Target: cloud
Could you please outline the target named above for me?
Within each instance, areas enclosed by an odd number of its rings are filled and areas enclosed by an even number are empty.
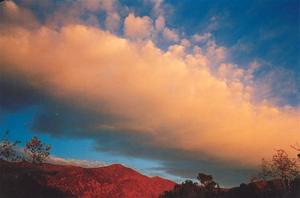
[[[177,42],[179,40],[179,36],[178,35],[175,31],[168,28],[164,28],[163,33],[164,38],[168,39],[166,40]]]
[[[35,28],[38,24],[34,16],[30,11],[25,8],[17,6],[13,1],[3,1],[1,2],[0,3],[0,29],[5,28],[12,25],[17,25],[26,27],[31,28]]]
[[[227,56],[226,52],[227,54],[226,48],[221,46],[217,46],[217,45],[214,40],[208,40],[206,44],[206,55],[210,60],[211,63],[215,64],[219,64],[225,61],[225,60]]]
[[[24,79],[14,78],[14,80],[10,79],[13,77],[9,76],[8,75],[7,77],[5,73],[0,73],[0,108],[1,112],[0,114],[6,112],[12,112],[17,111],[23,108],[32,105],[39,104],[46,98],[43,98],[43,93],[37,90],[29,84]]]
[[[119,27],[120,21],[120,17],[118,13],[114,12],[113,13],[109,13],[107,17],[106,18],[105,22],[106,28],[113,31],[118,29]]]
[[[169,54],[176,57],[184,57],[185,53],[185,46],[181,45],[178,45],[177,44],[169,46],[168,50],[168,54]]]
[[[125,39],[110,32],[77,21],[67,22],[57,27],[47,24],[32,30],[18,23],[13,26],[7,24],[0,32],[0,45],[2,49],[0,56],[0,74],[6,77],[5,81],[1,80],[1,86],[8,87],[16,82],[16,87],[10,90],[8,88],[4,90],[8,98],[2,102],[3,106],[11,106],[9,98],[15,98],[19,89],[25,90],[19,97],[29,98],[23,105],[38,103],[35,98],[43,98],[47,101],[42,104],[42,113],[35,119],[33,129],[54,135],[77,136],[93,139],[98,143],[94,146],[100,150],[121,153],[125,155],[155,159],[170,167],[168,171],[181,175],[187,174],[182,171],[184,162],[194,169],[204,163],[216,164],[214,169],[225,164],[229,167],[238,167],[242,170],[252,170],[262,157],[270,156],[277,147],[289,150],[289,146],[299,137],[299,108],[282,108],[268,102],[253,102],[253,70],[243,69],[232,63],[226,63],[226,48],[219,46],[212,40],[207,41],[206,45],[200,48],[196,46],[193,53],[187,52],[184,45],[172,45],[165,51],[158,48],[150,39],[152,28],[152,20],[148,17],[138,17],[131,13],[126,18],[124,24]],[[145,39],[145,42],[132,42],[134,38]],[[174,34],[172,40],[177,40]]]
[[[162,15],[164,14],[164,10],[162,6],[163,2],[163,0],[146,0],[144,1],[149,1],[153,3],[154,4],[153,9],[154,14],[158,16],[158,15]]]
[[[298,123],[297,112],[287,112],[269,104],[259,104],[253,105],[249,100],[247,90],[237,78],[234,82],[239,84],[238,89],[229,82],[219,79],[211,74],[208,65],[197,65],[197,56],[178,57],[176,53],[160,51],[151,41],[145,44],[135,44],[111,34],[98,29],[81,25],[69,25],[58,31],[43,27],[37,31],[32,32],[24,30],[23,36],[2,34],[0,40],[3,50],[0,56],[1,72],[16,73],[27,77],[32,85],[56,99],[99,113],[105,113],[122,118],[109,126],[115,130],[136,131],[137,135],[146,133],[152,137],[154,143],[161,147],[173,147],[181,149],[194,151],[198,150],[216,157],[240,161],[244,163],[256,162],[263,156],[267,156],[277,145],[285,148],[298,137]],[[100,125],[96,126],[100,131],[104,126]],[[257,146],[251,145],[254,140]],[[240,150],[238,155],[235,150]]]
[[[102,9],[106,12],[105,25],[105,26],[108,30],[115,31],[119,28],[120,24],[120,15],[119,17],[117,2],[114,0],[104,0],[102,1],[101,2],[100,0]]]
[[[211,33],[206,33],[202,35],[198,34],[193,35],[193,40],[196,42],[204,42],[208,41],[211,37]]]
[[[257,170],[250,167],[247,168],[234,165],[235,164],[228,164],[217,161],[201,160],[188,158],[187,161],[183,160],[173,161],[163,161],[165,162],[162,167],[154,168],[156,170],[161,170],[173,175],[179,176],[188,179],[195,179],[199,172],[204,172],[213,175],[215,180],[223,186],[227,187],[231,186],[235,186],[246,181],[250,181],[251,177],[257,173]]]
[[[128,37],[134,39],[142,39],[149,38],[153,29],[152,22],[151,18],[147,16],[142,17],[136,16],[132,13],[131,13],[125,18],[124,23],[124,34]]]
[[[273,68],[271,69],[267,67],[263,67],[264,71],[260,73],[257,77],[257,79],[254,83],[255,91],[256,92],[255,96],[257,100],[262,100],[271,101],[276,104],[283,105],[289,100],[289,104],[296,106],[299,102],[300,98],[300,94],[299,92],[300,88],[299,84],[300,80],[294,73],[284,68],[280,67]]]
[[[185,47],[186,48],[190,47],[191,46],[191,42],[187,39],[182,39],[181,41],[181,45]]]
[[[157,31],[160,31],[164,29],[165,25],[165,20],[163,16],[159,16],[155,21],[155,27]]]
[[[71,159],[67,159],[54,156],[50,156],[48,160],[47,158],[47,163],[55,164],[60,165],[66,165],[77,166],[87,168],[94,168],[106,166],[108,164],[102,163],[104,162],[94,161],[85,160]]]
[[[83,24],[91,26],[100,27],[113,32],[119,30],[121,18],[119,14],[119,6],[117,1],[113,0],[87,0],[85,1],[78,0],[74,1],[69,1],[57,4],[49,1],[50,6],[39,8],[45,12],[38,14],[41,15],[45,18],[45,23],[48,26],[52,26],[52,28],[59,28],[65,25],[70,24]],[[33,5],[36,6],[41,3],[34,1]],[[98,19],[101,18],[101,20]]]

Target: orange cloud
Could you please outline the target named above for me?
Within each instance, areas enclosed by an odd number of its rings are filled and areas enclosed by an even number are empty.
[[[299,138],[300,125],[298,108],[280,108],[266,102],[256,103],[251,102],[252,90],[251,84],[246,84],[242,81],[247,71],[238,68],[231,64],[224,64],[220,66],[217,74],[213,74],[209,64],[214,58],[222,60],[226,54],[225,49],[218,47],[214,42],[208,45],[209,49],[207,54],[202,53],[200,48],[195,48],[195,53],[185,53],[184,46],[178,45],[172,46],[166,51],[162,51],[151,41],[143,43],[136,43],[102,30],[84,25],[66,25],[58,30],[43,26],[34,31],[18,27],[13,27],[6,30],[1,30],[0,39],[0,44],[2,51],[0,55],[0,72],[4,74],[19,76],[26,79],[37,89],[42,90],[52,97],[100,113],[104,112],[124,119],[115,122],[109,126],[97,125],[99,129],[108,127],[122,131],[135,131],[137,135],[145,133],[152,137],[151,142],[159,148],[173,148],[193,152],[205,153],[218,159],[238,162],[247,165],[257,164],[262,157],[271,155],[276,148],[286,149]],[[151,21],[147,18],[138,18],[131,14],[125,19],[125,32],[127,36],[148,36]],[[136,20],[140,22],[131,23]]]
[[[4,29],[12,25],[13,24],[17,24],[20,26],[29,27],[27,28],[32,28],[36,27],[38,23],[32,13],[28,10],[18,6],[12,1],[2,1],[4,2],[0,2],[0,28],[3,29]]]

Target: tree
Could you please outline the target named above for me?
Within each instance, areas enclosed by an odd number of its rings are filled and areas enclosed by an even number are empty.
[[[197,178],[200,182],[202,187],[207,188],[205,189],[211,190],[215,188],[219,188],[218,182],[217,184],[214,180],[213,182],[213,178],[212,175],[207,175],[203,173],[199,173],[197,177]]]
[[[265,177],[273,178],[277,178],[285,180],[290,180],[294,178],[298,175],[299,171],[297,166],[297,162],[295,158],[289,158],[288,154],[283,150],[279,148],[273,156],[271,161],[268,161],[264,159],[262,159],[262,176]]]
[[[300,160],[300,145],[297,143],[295,145],[291,145],[291,149],[292,148],[297,151],[299,152],[297,155]]]
[[[17,161],[21,159],[23,157],[20,154],[17,150],[17,146],[20,142],[21,141],[10,142],[9,137],[9,131],[5,131],[3,138],[1,139],[0,146],[0,159],[3,159],[9,161]]]
[[[51,146],[41,142],[38,138],[34,136],[26,145],[24,151],[31,159],[32,163],[36,164],[37,163],[41,163],[47,159],[50,154]]]
[[[262,159],[261,170],[259,177],[265,180],[268,179],[279,179],[283,180],[285,188],[288,188],[291,181],[299,174],[299,170],[297,164],[297,162],[295,158],[289,158],[288,154],[283,150],[279,148],[273,156],[271,161],[268,161],[264,159]]]

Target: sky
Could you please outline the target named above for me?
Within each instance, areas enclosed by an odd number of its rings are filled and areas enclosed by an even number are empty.
[[[285,149],[291,156],[296,154],[289,146],[300,141],[300,9],[300,0],[230,0],[215,1],[201,0],[197,1],[161,0],[75,0],[71,1],[47,0],[10,0],[0,2],[0,131],[10,130],[10,139],[21,140],[23,146],[33,135],[52,145],[52,156],[73,163],[78,162],[102,164],[121,163],[150,176],[157,175],[180,182],[186,179],[195,179],[198,172],[211,173],[222,186],[231,186],[246,182],[257,172],[262,158],[270,158],[276,149]]]

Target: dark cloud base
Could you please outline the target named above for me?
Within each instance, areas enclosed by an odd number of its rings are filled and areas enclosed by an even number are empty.
[[[0,107],[1,111],[3,111],[12,112],[17,111],[25,107],[42,103],[45,99],[42,93],[39,91],[33,88],[25,79],[23,80],[18,77],[14,78],[10,77],[6,74],[1,72],[0,77]]]
[[[159,149],[152,141],[151,135],[143,133],[138,133],[131,131],[121,131],[113,129],[99,129],[98,125],[113,125],[116,121],[120,121],[122,118],[117,118],[110,115],[92,112],[81,107],[55,100],[42,91],[33,87],[24,79],[1,75],[0,82],[0,107],[3,112],[15,112],[34,105],[40,106],[39,112],[32,122],[31,130],[35,132],[45,133],[55,137],[62,137],[91,139],[95,141],[94,149],[100,152],[107,152],[124,156],[155,160],[161,164],[161,167],[155,169],[184,178],[195,178],[198,172],[203,172],[213,174],[219,182],[228,185],[233,185],[245,181],[245,177],[252,175],[255,171],[254,169],[239,167],[224,161],[213,159],[206,154],[192,153],[188,151],[170,148],[166,145],[161,145]]]

